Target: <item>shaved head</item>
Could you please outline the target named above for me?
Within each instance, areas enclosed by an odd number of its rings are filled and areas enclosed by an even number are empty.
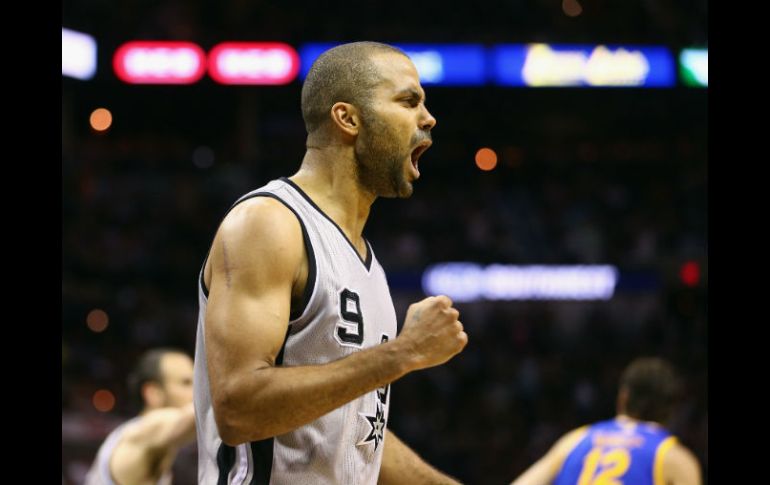
[[[304,82],[301,97],[301,105],[302,113],[308,135],[313,135],[329,121],[331,107],[338,102],[351,103],[364,111],[370,106],[374,88],[380,83],[381,77],[378,69],[372,58],[379,54],[399,54],[406,57],[405,53],[399,49],[385,44],[373,42],[356,42],[338,46],[324,52],[313,64]]]

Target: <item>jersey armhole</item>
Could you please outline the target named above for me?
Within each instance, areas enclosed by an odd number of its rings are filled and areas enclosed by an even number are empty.
[[[304,222],[295,209],[291,207],[288,203],[275,194],[268,192],[257,192],[240,200],[230,208],[223,218],[234,208],[239,204],[254,197],[269,197],[279,202],[292,212],[297,219],[300,225],[302,233],[304,246],[308,262],[308,275],[303,294],[302,301],[298,308],[292,308],[290,312],[289,321],[294,321],[301,317],[305,312],[308,306],[316,284],[317,268],[315,256],[312,244]],[[210,254],[210,247],[201,269],[199,277],[199,284],[206,298],[209,296],[209,291],[205,284],[204,277],[206,264]]]

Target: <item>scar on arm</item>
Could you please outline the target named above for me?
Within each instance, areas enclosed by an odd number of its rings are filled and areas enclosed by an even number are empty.
[[[223,259],[225,274],[226,284],[227,288],[231,288],[232,281],[230,264],[228,258],[228,254],[226,242],[224,240],[222,241]]]

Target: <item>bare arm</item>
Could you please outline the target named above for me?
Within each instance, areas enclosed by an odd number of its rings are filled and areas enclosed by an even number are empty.
[[[116,447],[110,459],[110,471],[118,483],[137,483],[152,479],[156,479],[170,467],[179,448],[194,441],[196,434],[193,403],[181,408],[164,408],[151,411],[141,417],[137,422],[126,429],[125,434]],[[164,462],[168,468],[158,469],[157,463]],[[169,456],[167,463],[163,460]]]
[[[378,485],[400,485],[406,483],[417,485],[460,485],[458,481],[440,472],[424,461],[411,449],[398,438],[395,434],[388,430],[384,445],[382,464],[378,481]]]
[[[178,448],[194,441],[196,437],[195,416],[193,402],[181,408],[167,408],[150,411],[143,419],[141,430],[144,436],[140,437],[149,449],[161,449]]]
[[[692,452],[682,445],[677,443],[669,451],[664,458],[663,468],[665,477],[664,481],[666,485],[702,485],[702,478],[699,464]]]
[[[365,393],[392,382],[410,371],[443,363],[461,350],[468,341],[449,299],[436,297],[410,307],[402,335],[391,341],[324,365],[289,367],[277,367],[274,362],[287,333],[292,292],[296,284],[302,283],[303,268],[307,265],[300,226],[295,216],[276,200],[259,198],[241,204],[228,215],[217,234],[210,254],[211,276],[206,322],[207,361],[214,412],[220,434],[225,443],[232,446],[282,434],[314,420]]]
[[[536,462],[514,481],[511,485],[550,485],[558,473],[563,463],[567,456],[574,447],[585,435],[587,428],[581,427],[568,433],[558,440],[546,454],[541,459]]]

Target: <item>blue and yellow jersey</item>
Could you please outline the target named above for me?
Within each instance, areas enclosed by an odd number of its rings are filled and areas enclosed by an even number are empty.
[[[620,417],[586,427],[586,433],[567,456],[555,480],[552,485],[664,485],[662,473],[663,458],[665,454],[676,442],[676,438],[662,427],[654,423],[644,422]]]

